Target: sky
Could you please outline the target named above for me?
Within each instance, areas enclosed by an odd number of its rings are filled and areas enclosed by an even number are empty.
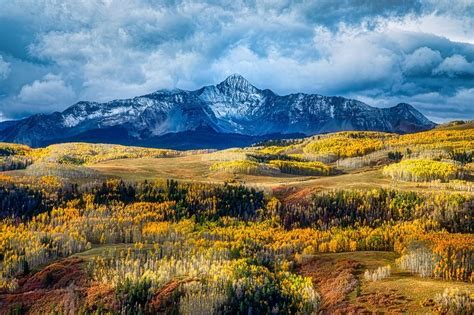
[[[288,1],[280,0],[243,1],[235,0],[228,1],[78,0],[0,0],[0,120],[17,119],[34,114],[60,111],[80,100],[105,101],[142,95],[164,88],[195,89],[220,82],[233,73],[240,73],[258,88],[268,88],[281,95],[298,92],[337,95],[361,100],[372,106],[387,107],[402,102],[410,103],[433,121],[440,122],[457,119],[474,119],[474,0],[356,0]]]

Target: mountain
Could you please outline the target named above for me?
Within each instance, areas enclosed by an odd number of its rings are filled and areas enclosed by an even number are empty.
[[[12,120],[8,120],[10,121],[1,121],[0,124],[0,131],[4,130],[16,124],[16,121]]]
[[[62,112],[35,115],[6,125],[0,129],[0,140],[27,144],[33,146],[42,146],[53,143],[75,141],[100,142],[154,146],[185,149],[190,148],[223,148],[233,146],[247,145],[253,142],[271,138],[293,137],[345,130],[369,130],[401,133],[414,132],[432,128],[436,125],[409,104],[402,103],[390,108],[376,108],[359,101],[345,98],[299,93],[280,96],[268,89],[262,90],[255,87],[240,75],[234,74],[215,86],[206,86],[193,92],[179,89],[163,90],[130,99],[116,100],[104,103],[90,102],[78,102]]]

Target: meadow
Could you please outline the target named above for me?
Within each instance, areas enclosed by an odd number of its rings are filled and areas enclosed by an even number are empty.
[[[474,163],[474,123],[468,122],[413,134],[401,135],[373,132],[342,132],[297,139],[270,141],[249,147],[224,150],[181,151],[83,143],[64,143],[36,149],[14,144],[0,143],[0,314],[143,314],[166,313],[193,314],[266,314],[362,313],[367,312],[469,314],[474,312]]]

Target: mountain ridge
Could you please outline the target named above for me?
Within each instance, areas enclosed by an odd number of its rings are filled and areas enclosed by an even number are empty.
[[[403,103],[387,108],[376,108],[357,100],[336,96],[325,96],[317,94],[295,93],[281,96],[268,89],[263,90],[254,86],[241,75],[233,74],[217,85],[209,85],[193,91],[177,89],[156,91],[152,93],[128,99],[115,100],[103,103],[81,101],[60,112],[49,114],[37,114],[0,128],[0,141],[23,143],[35,146],[67,141],[71,139],[81,140],[81,135],[88,134],[87,138],[91,141],[90,135],[96,134],[99,139],[103,132],[111,143],[160,143],[158,138],[173,135],[174,142],[167,146],[183,148],[179,135],[189,138],[194,131],[197,139],[203,139],[207,146],[213,143],[204,138],[209,130],[213,131],[210,136],[217,138],[213,147],[225,148],[226,137],[217,137],[213,134],[236,135],[235,139],[244,139],[241,144],[246,146],[253,137],[257,141],[276,135],[306,135],[347,130],[367,130],[404,133],[432,129],[436,125],[409,104]],[[114,137],[109,129],[118,127],[124,132],[120,132],[120,136]],[[207,130],[201,137],[197,136],[202,130]],[[239,147],[238,140],[231,143]]]

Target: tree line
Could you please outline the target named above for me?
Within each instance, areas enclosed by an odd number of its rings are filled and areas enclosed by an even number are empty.
[[[418,193],[411,191],[406,191],[380,188],[371,190],[341,190],[316,194],[311,199],[310,203],[290,204],[273,203],[269,211],[275,214],[285,228],[304,227],[311,227],[324,230],[334,227],[341,227],[362,226],[377,227],[384,223],[410,221],[417,219],[431,219],[450,232],[473,233],[474,199],[472,195],[460,193]]]

